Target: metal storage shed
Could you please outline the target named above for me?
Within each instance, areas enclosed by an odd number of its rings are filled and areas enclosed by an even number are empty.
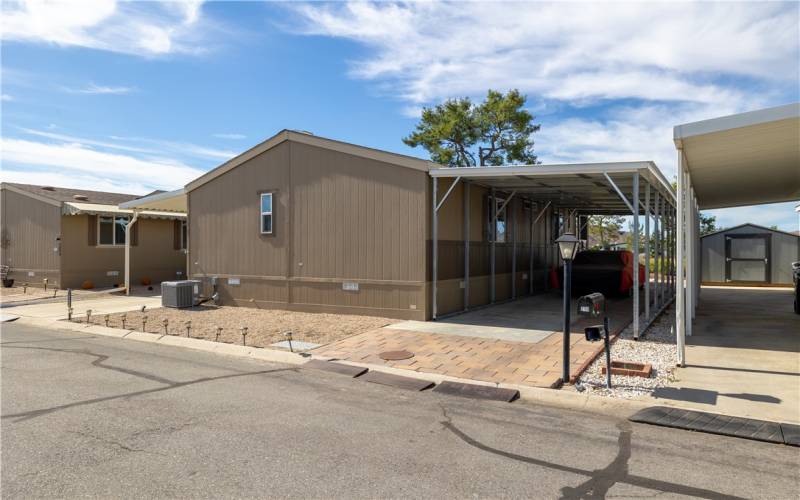
[[[701,280],[703,284],[715,285],[724,284],[768,285],[792,285],[791,262],[800,261],[800,236],[782,231],[748,223],[707,234],[701,237],[700,247],[701,251]]]

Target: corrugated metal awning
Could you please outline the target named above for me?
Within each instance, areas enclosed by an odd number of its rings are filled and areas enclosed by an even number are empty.
[[[134,209],[187,214],[187,196],[184,188],[172,191],[154,194],[126,202],[119,205],[122,209]]]
[[[615,184],[629,200],[632,194],[633,174],[638,173],[640,179],[651,186],[653,195],[658,191],[671,206],[675,203],[674,190],[652,161],[581,164],[526,165],[520,166],[444,168],[434,169],[429,172],[432,178],[457,178],[502,192],[513,192],[538,202],[550,202],[554,208],[568,208],[591,214],[618,214],[627,215],[632,212],[616,191]],[[640,203],[645,201],[645,188],[639,189]]]
[[[102,215],[133,215],[134,210],[121,208],[111,205],[87,203],[69,202],[64,202],[62,208],[63,215],[77,215],[81,214]],[[143,210],[139,210],[139,217],[144,218],[181,219],[186,219],[186,213],[179,213],[163,211]]]
[[[683,153],[685,170],[691,175],[691,186],[697,198],[699,209],[721,208],[781,202],[794,201],[800,199],[800,102],[782,106],[674,126],[674,141],[677,149]]]

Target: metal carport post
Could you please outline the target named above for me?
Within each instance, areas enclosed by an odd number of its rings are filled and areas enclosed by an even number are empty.
[[[438,177],[432,177],[432,224],[431,228],[432,250],[432,263],[431,261],[432,275],[431,279],[432,285],[432,300],[431,304],[432,310],[432,319],[436,319],[437,315],[437,291],[438,269],[438,211],[452,192],[462,177],[456,177],[451,185],[442,198],[442,200],[437,202],[438,196]]]

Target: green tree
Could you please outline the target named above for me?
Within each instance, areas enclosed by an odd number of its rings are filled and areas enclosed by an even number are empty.
[[[716,217],[711,215],[706,215],[701,212],[699,216],[700,220],[700,232],[701,236],[717,231],[716,224]]]
[[[541,126],[533,123],[535,117],[523,108],[527,98],[515,89],[505,93],[489,90],[486,99],[478,106],[468,98],[450,99],[432,108],[424,108],[419,122],[412,133],[403,139],[404,143],[412,147],[423,146],[429,153],[432,161],[452,167],[466,167],[479,165],[534,164],[538,162],[533,150],[533,135]]]
[[[605,215],[595,215],[589,217],[588,225],[589,236],[595,243],[594,247],[601,249],[609,249],[618,239],[625,220],[623,216]]]

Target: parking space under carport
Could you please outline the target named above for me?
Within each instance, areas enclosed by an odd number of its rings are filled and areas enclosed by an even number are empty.
[[[677,269],[676,323],[679,368],[674,385],[660,392],[661,397],[722,412],[771,420],[800,421],[800,317],[792,313],[793,290],[700,287],[699,214],[702,210],[794,201],[800,199],[800,102],[782,106],[680,125],[673,128],[678,160]]]
[[[792,312],[793,291],[785,288],[764,288],[702,287],[692,336],[687,338],[686,352],[687,364],[675,372],[676,380],[673,386],[656,391],[655,396],[666,401],[727,414],[798,423],[800,419],[800,316]]]

